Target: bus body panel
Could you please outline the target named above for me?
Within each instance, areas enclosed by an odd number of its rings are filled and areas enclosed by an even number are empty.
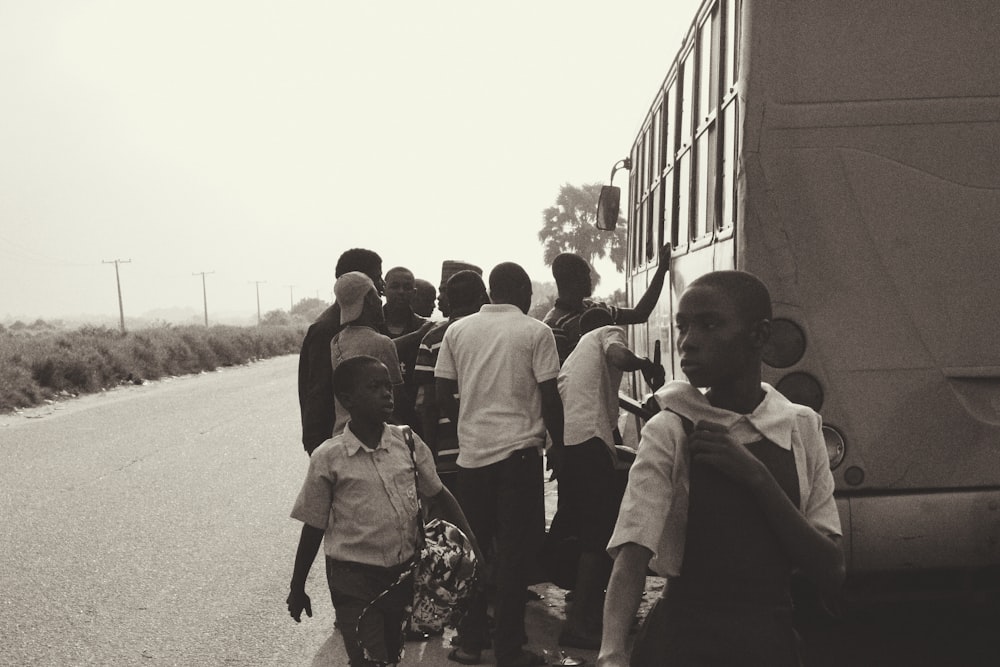
[[[834,471],[849,568],[853,572],[1000,565],[1000,4],[991,0],[915,1],[905,4],[872,0],[742,0],[739,15],[738,123],[721,128],[736,137],[734,229],[714,228],[714,243],[686,236],[699,226],[690,198],[698,195],[694,176],[689,187],[674,175],[673,188],[692,188],[655,211],[655,179],[631,188],[630,235],[636,248],[652,234],[634,227],[658,223],[678,249],[651,324],[630,334],[639,354],[650,354],[654,340],[661,340],[666,368],[682,379],[670,322],[680,293],[695,278],[712,269],[739,268],[759,275],[772,291],[775,318],[787,318],[803,330],[805,354],[788,368],[765,367],[765,380],[777,386],[791,374],[807,374],[821,387],[819,410],[825,422],[845,437],[846,459]],[[696,63],[700,25],[719,7],[729,17],[729,2],[707,1],[656,99],[683,77],[683,63]],[[649,252],[630,254],[628,279],[632,304],[645,291]],[[663,165],[663,183],[678,171]],[[641,159],[643,133],[632,150]],[[683,156],[684,145],[665,142]]]

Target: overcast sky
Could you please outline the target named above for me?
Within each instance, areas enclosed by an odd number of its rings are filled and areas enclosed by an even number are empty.
[[[606,182],[614,162],[625,155],[699,3],[693,0],[446,1],[228,0],[0,0],[0,320],[118,314],[113,259],[132,260],[119,266],[126,317],[174,306],[202,310],[201,271],[207,272],[209,318],[215,312],[256,312],[256,280],[264,313],[311,295],[331,299],[334,260],[347,247],[369,247],[382,254],[385,269],[401,264],[437,284],[442,259],[470,260],[488,270],[501,261],[517,261],[539,282],[551,281],[537,237],[543,209],[553,203],[562,183]],[[602,264],[602,295],[624,284]]]

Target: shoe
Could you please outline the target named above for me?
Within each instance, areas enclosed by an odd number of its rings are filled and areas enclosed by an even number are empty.
[[[543,656],[523,649],[521,655],[512,661],[506,662],[497,662],[497,667],[542,667],[548,664],[547,659]]]
[[[602,639],[598,636],[591,636],[578,633],[567,628],[561,631],[558,640],[559,646],[563,646],[588,650],[596,650],[600,649]]]
[[[456,648],[447,654],[448,660],[465,665],[477,665],[481,663],[481,654],[478,652],[466,652],[460,648]]]

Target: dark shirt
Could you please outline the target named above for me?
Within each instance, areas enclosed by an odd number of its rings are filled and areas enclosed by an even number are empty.
[[[568,304],[564,299],[557,298],[552,309],[545,316],[542,321],[552,329],[555,338],[560,364],[564,363],[566,359],[575,348],[581,336],[580,319],[583,313],[592,308],[600,308],[609,312],[614,323],[618,324],[619,311],[617,307],[587,299],[583,300],[581,306]]]
[[[301,348],[298,371],[298,391],[302,428],[302,443],[307,453],[311,454],[314,449],[332,436],[336,415],[332,377],[331,340],[341,330],[339,305],[335,303],[322,313],[308,329]]]

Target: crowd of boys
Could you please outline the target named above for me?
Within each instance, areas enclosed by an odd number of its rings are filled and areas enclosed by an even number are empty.
[[[381,257],[367,249],[348,249],[336,263],[335,303],[308,329],[300,354],[299,383],[303,446],[310,455],[309,471],[291,516],[304,522],[287,607],[296,621],[312,607],[303,585],[322,543],[331,595],[351,665],[396,664],[406,635],[406,588],[388,588],[415,555],[420,520],[437,515],[467,531],[486,570],[459,625],[449,659],[460,664],[479,665],[490,648],[499,667],[546,664],[543,656],[526,649],[525,604],[545,535],[543,488],[546,458],[559,484],[558,515],[581,545],[573,592],[559,644],[598,650],[598,665],[799,665],[791,614],[789,574],[798,568],[825,593],[835,592],[843,577],[839,522],[817,413],[788,401],[761,379],[761,352],[771,331],[768,289],[749,273],[730,271],[708,273],[684,290],[676,311],[677,350],[687,382],[664,383],[664,367],[629,350],[623,326],[645,322],[655,309],[670,263],[670,247],[665,245],[647,291],[631,310],[592,301],[591,268],[580,256],[565,252],[551,264],[559,295],[543,322],[530,317],[532,282],[522,267],[510,262],[498,264],[486,277],[476,265],[445,261],[437,296],[444,321],[432,321],[434,286],[399,266],[382,275]],[[617,390],[624,372],[640,371],[654,393],[651,404],[661,410],[645,426],[625,486],[615,471],[625,467],[617,446]],[[670,580],[629,651],[629,633],[649,569]],[[412,451],[406,447],[406,428],[416,432]],[[419,517],[418,495],[429,512]]]

